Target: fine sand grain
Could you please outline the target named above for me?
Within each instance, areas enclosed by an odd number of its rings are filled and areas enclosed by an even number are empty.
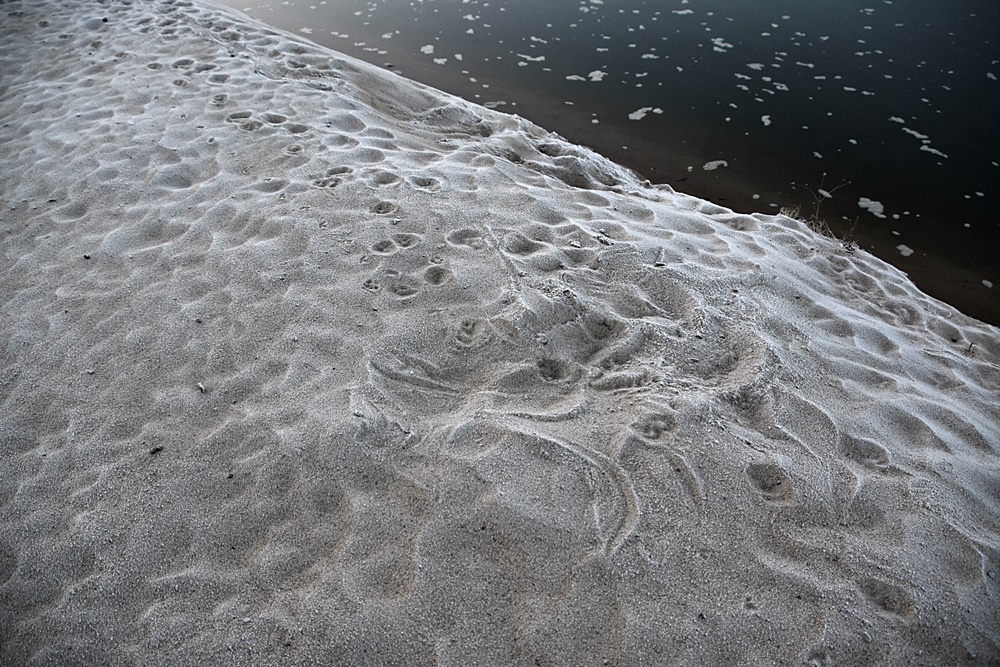
[[[208,5],[177,0],[0,1],[0,478],[0,665],[992,665],[1000,653],[1000,333],[919,292],[898,270],[781,217],[742,215],[637,179],[619,166],[518,118],[478,107]]]

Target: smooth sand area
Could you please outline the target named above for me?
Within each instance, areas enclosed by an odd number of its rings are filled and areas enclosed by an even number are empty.
[[[669,189],[641,183],[625,169],[522,120],[465,102],[200,2],[0,1],[0,520],[0,665],[996,665],[1000,654],[1000,333],[919,292],[897,269],[782,217],[740,215]]]

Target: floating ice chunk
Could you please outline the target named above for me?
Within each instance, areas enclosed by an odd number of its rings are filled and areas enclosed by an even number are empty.
[[[885,218],[883,204],[877,201],[865,197],[861,197],[858,202],[859,207],[867,210],[877,217],[881,218]]]
[[[607,72],[600,70],[595,70],[587,74],[591,81],[596,82],[600,82],[603,78],[607,76]]]
[[[992,73],[993,72],[989,72],[985,75],[990,79],[995,81],[996,79],[997,81],[997,76]]]
[[[893,122],[901,124],[905,124],[906,121],[899,117],[893,116],[888,119],[892,122]]]
[[[981,281],[983,285],[988,288],[993,288],[993,283],[989,280],[985,279]]]
[[[673,10],[672,13],[679,15],[687,15],[692,14],[695,12],[693,10],[689,9],[684,9],[682,10]]]
[[[534,57],[527,55],[518,53],[517,56],[529,62],[540,62],[545,61],[545,55]]]
[[[443,65],[447,63],[447,58],[436,58],[432,60],[434,61],[433,62],[438,65]]]
[[[924,135],[908,127],[901,128],[902,130],[907,133],[921,140],[925,140],[929,138],[928,135]]]
[[[572,81],[586,81],[588,80],[584,77],[577,75],[570,75],[566,77],[566,79]]]
[[[641,56],[642,59],[659,59],[659,56],[655,54],[651,53],[646,53]]]
[[[530,39],[532,42],[543,43],[541,44],[546,44],[549,42],[546,40],[535,36],[531,36]]]
[[[313,32],[313,28],[309,27],[303,27],[299,29],[300,32],[304,34],[312,34]]]
[[[756,71],[760,71],[764,69],[764,65],[761,63],[748,63],[747,66],[749,68]]]
[[[637,121],[642,119],[650,112],[657,114],[662,114],[663,112],[662,108],[647,107],[643,107],[634,112],[633,112],[628,115],[629,119]]]
[[[920,150],[933,154],[946,159],[949,157],[947,155],[925,143],[925,144],[921,145]]]
[[[457,61],[461,61],[464,59],[463,58],[462,54],[456,53],[455,55],[454,53],[454,57]]]
[[[728,167],[728,162],[724,160],[717,160],[711,161],[703,165],[703,170],[708,171],[713,171],[721,167]]]
[[[914,250],[903,244],[899,244],[896,248],[902,256],[907,257],[913,254]]]
[[[769,115],[764,115],[760,118],[764,126],[769,126],[771,123],[771,119]]]
[[[433,54],[434,50],[434,46],[432,45],[426,45],[422,47],[421,47],[420,51],[425,54]]]

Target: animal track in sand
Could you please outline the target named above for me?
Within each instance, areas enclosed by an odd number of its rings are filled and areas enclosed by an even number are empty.
[[[465,319],[460,325],[455,337],[459,344],[465,347],[470,347],[485,337],[489,327],[487,323],[481,320]]]
[[[442,285],[450,279],[452,274],[450,270],[442,266],[430,266],[424,273],[424,280],[429,284],[436,286]]]
[[[410,233],[398,233],[391,236],[392,239],[399,247],[404,249],[413,247],[419,244],[423,239],[418,235]]]
[[[417,294],[419,290],[413,279],[408,276],[400,276],[390,288],[393,293],[399,297],[405,299],[413,296]]]
[[[382,255],[391,255],[397,251],[398,247],[393,241],[387,239],[376,242],[371,247],[371,249],[374,253]]]
[[[530,239],[520,232],[513,232],[508,234],[504,241],[504,246],[507,251],[513,254],[521,256],[527,256],[543,250],[545,246]]]
[[[543,380],[550,382],[556,382],[563,379],[569,375],[571,370],[568,364],[561,360],[553,358],[541,358],[537,362],[538,373]]]
[[[437,179],[429,177],[423,177],[418,176],[409,178],[409,183],[416,188],[433,191],[436,191],[440,189],[440,183]]]
[[[751,463],[746,470],[747,476],[767,502],[778,504],[786,504],[794,499],[794,491],[791,480],[782,468],[772,463]]]
[[[332,177],[327,177],[312,181],[312,185],[318,188],[327,189],[331,189],[337,187],[342,182],[340,178]]]
[[[842,454],[849,459],[872,471],[886,473],[892,470],[888,452],[881,445],[869,440],[843,435],[840,447]]]
[[[912,597],[904,590],[897,586],[873,579],[867,578],[857,583],[861,592],[877,606],[883,610],[909,621],[914,620],[917,616],[917,606]]]
[[[643,437],[650,440],[657,440],[673,432],[677,426],[675,420],[672,416],[665,414],[650,415],[639,421],[632,424],[631,429]]]
[[[465,246],[479,250],[483,249],[484,245],[481,232],[475,229],[463,228],[452,232],[447,235],[446,240],[450,244],[458,246]]]
[[[402,180],[400,176],[394,173],[380,170],[371,175],[370,182],[377,187],[388,187],[398,185]]]
[[[388,215],[397,211],[397,207],[394,203],[387,201],[380,201],[373,205],[371,209],[372,212],[379,215]]]

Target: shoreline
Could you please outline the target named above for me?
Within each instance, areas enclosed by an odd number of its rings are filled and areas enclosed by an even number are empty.
[[[862,250],[851,251],[786,216],[748,215],[639,179],[625,167],[519,117],[492,111],[198,0],[16,1],[0,5],[0,140],[10,156],[0,193],[0,663],[39,666],[333,665],[734,664],[989,664],[1000,648],[995,612],[1000,593],[1000,527],[995,490],[1000,469],[1000,332],[923,293],[897,269]]]
[[[814,203],[808,191],[794,188],[788,179],[783,189],[769,190],[750,180],[746,171],[755,171],[757,167],[735,163],[732,155],[705,155],[696,137],[656,143],[647,139],[637,143],[634,135],[607,121],[595,125],[582,115],[564,109],[553,101],[528,92],[528,101],[522,100],[515,105],[497,106],[497,110],[521,115],[632,170],[642,179],[665,185],[729,208],[738,213],[776,215],[784,208],[797,208],[805,219]],[[922,221],[920,232],[908,228],[913,220],[868,220],[862,227],[851,221],[870,214],[852,202],[848,205],[838,199],[824,201],[822,209],[829,213],[821,217],[837,238],[854,243],[903,271],[924,291],[989,324],[1000,327],[1000,302],[995,291],[1000,283],[997,265],[987,258],[970,265],[961,243],[941,241],[940,234]],[[432,68],[424,68],[419,75],[431,85],[456,90],[465,100],[482,95],[483,90]],[[731,164],[709,174],[701,168],[705,162],[723,158]],[[490,88],[490,98],[511,99],[515,95],[505,94],[502,82]],[[892,211],[907,210],[905,202],[886,199],[884,203]],[[910,243],[917,252],[910,256],[902,256],[896,246]],[[662,157],[665,153],[671,155],[674,166],[664,173]],[[945,219],[946,215],[939,212],[928,215],[927,219]],[[894,228],[906,230],[903,238],[892,234]],[[814,178],[819,178],[822,164],[817,162]],[[366,62],[382,68],[371,56]],[[982,281],[987,279],[995,285],[991,288],[985,286]],[[799,182],[808,181],[808,176],[800,175]],[[815,189],[820,184],[805,182]]]

